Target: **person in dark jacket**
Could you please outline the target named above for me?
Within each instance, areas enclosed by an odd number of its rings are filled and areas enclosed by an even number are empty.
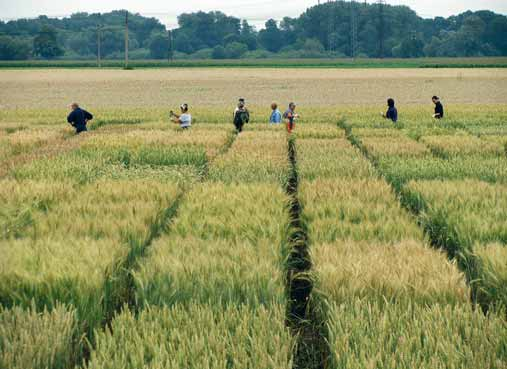
[[[71,105],[71,113],[68,115],[67,120],[76,130],[76,134],[87,131],[87,122],[93,119],[93,115],[83,109],[82,110],[76,102]]]
[[[238,104],[238,105],[234,112],[233,117],[233,122],[238,133],[242,132],[243,131],[243,127],[245,123],[249,123],[250,117],[250,113],[246,107],[245,100],[242,98],[240,98]]]
[[[396,108],[394,99],[390,98],[387,101],[388,109],[386,113],[382,113],[382,115],[385,119],[389,119],[396,123],[398,119],[398,113]]]
[[[433,116],[433,118],[437,119],[441,119],[444,118],[444,109],[439,97],[438,96],[434,96],[433,95],[432,100],[435,105],[435,112]]]

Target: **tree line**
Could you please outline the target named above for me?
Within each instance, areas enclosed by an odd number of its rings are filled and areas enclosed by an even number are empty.
[[[385,57],[407,58],[426,57],[507,56],[507,17],[490,11],[466,12],[455,16],[426,19],[420,17],[408,7],[337,1],[312,7],[296,18],[285,17],[280,21],[268,20],[263,29],[257,30],[246,21],[217,11],[183,14],[178,17],[178,28],[168,32],[157,19],[144,17],[138,14],[129,14],[129,56],[133,59],[197,59],[284,58],[360,57],[368,58]],[[102,57],[114,59],[123,57],[124,41],[125,11],[114,11],[106,14],[77,13],[67,18],[59,19],[42,16],[35,19],[23,19],[0,23],[0,59],[6,60],[41,59],[90,59],[96,57],[99,41]]]

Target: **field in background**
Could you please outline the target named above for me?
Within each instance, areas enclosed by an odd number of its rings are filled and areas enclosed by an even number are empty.
[[[0,368],[204,368],[387,368],[507,368],[507,124],[507,73],[501,69],[391,70],[359,70],[183,69],[134,71],[80,71],[58,70],[0,71],[0,345]],[[301,116],[294,137],[287,137],[283,128],[266,124],[271,100],[299,102]],[[65,121],[67,103],[76,99],[96,115],[88,133],[75,137]],[[254,120],[240,136],[232,131],[232,110],[239,95],[248,98]],[[189,102],[196,122],[190,132],[182,132],[167,122],[167,113],[184,101]],[[397,127],[379,117],[390,94],[399,101],[400,121]],[[444,121],[432,120],[432,94],[443,95],[448,113]]]
[[[276,100],[283,109],[291,101],[295,101],[301,109],[315,109],[319,115],[324,115],[335,107],[378,106],[377,111],[384,110],[387,98],[392,97],[396,100],[401,114],[405,111],[406,105],[425,105],[431,110],[431,96],[439,95],[450,112],[459,112],[452,107],[457,104],[507,104],[507,69],[353,69],[236,69],[176,69],[124,71],[116,70],[28,70],[23,72],[12,70],[0,70],[0,107],[2,112],[14,109],[43,110],[39,113],[45,118],[45,109],[65,109],[73,101],[77,101],[87,108],[94,111],[101,109],[112,111],[125,108],[150,110],[175,109],[183,102],[189,103],[192,113],[199,113],[201,109],[212,108],[230,115],[239,97],[244,97],[257,118],[269,116],[269,106]],[[215,118],[212,114],[208,118],[198,117],[202,120]]]

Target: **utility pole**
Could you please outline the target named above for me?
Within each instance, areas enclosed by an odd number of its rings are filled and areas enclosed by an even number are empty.
[[[354,0],[351,0],[350,5],[350,15],[351,37],[351,56],[354,60],[355,59],[357,52],[357,27],[356,8],[356,4]]]
[[[173,49],[173,38],[172,31],[170,30],[168,30],[168,61],[171,62],[173,61],[174,52]]]
[[[102,25],[99,24],[97,27],[97,60],[98,68],[101,68],[101,47],[102,29]]]
[[[125,16],[125,69],[128,69],[128,65],[129,59],[128,55],[129,49],[129,39],[128,20],[128,11],[126,11]]]
[[[335,23],[335,18],[336,2],[332,0],[328,0],[328,3],[332,3],[328,6],[330,7],[329,13],[328,26],[328,49],[331,53],[335,51],[336,49],[335,40],[336,42],[335,28],[336,30]]]
[[[385,0],[378,0],[379,13],[379,17],[378,38],[379,36],[378,45],[379,49],[378,52],[379,58],[384,58],[384,47],[385,29],[384,10]]]

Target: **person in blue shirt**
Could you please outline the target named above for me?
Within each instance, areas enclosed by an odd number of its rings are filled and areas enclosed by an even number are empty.
[[[394,99],[390,98],[387,101],[388,109],[386,113],[382,113],[382,115],[385,119],[389,119],[393,121],[393,123],[396,123],[398,119],[398,113],[396,108]]]
[[[280,124],[282,121],[282,115],[280,111],[279,112],[278,107],[276,103],[273,103],[271,106],[272,112],[269,122],[271,124]]]

